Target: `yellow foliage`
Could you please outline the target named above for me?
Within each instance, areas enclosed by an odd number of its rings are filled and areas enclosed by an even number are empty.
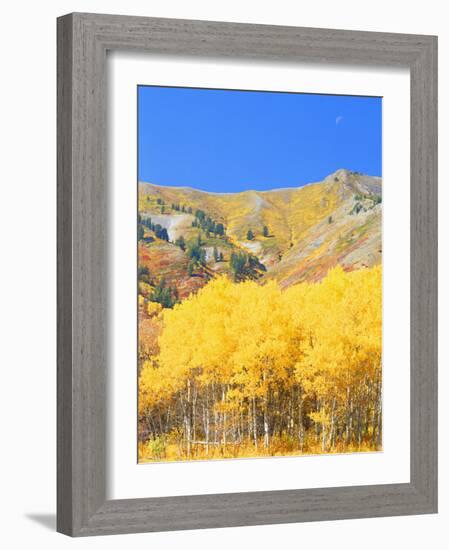
[[[150,300],[147,305],[147,313],[149,317],[153,317],[158,315],[162,310],[162,307],[160,303],[156,302],[151,302]]]
[[[319,443],[322,452],[341,448],[345,436],[348,449],[354,444],[377,447],[380,428],[380,413],[382,328],[382,273],[380,267],[347,273],[337,266],[319,283],[302,283],[283,291],[272,281],[262,285],[249,281],[236,284],[224,277],[213,280],[196,294],[161,313],[163,328],[158,340],[159,354],[143,364],[139,381],[139,412],[141,419],[156,412],[181,429],[179,453],[192,457],[195,437],[205,439],[208,454],[215,456],[218,448],[210,448],[210,431],[215,430],[215,443],[227,450],[230,437],[248,457],[248,446],[253,445],[256,455],[272,452],[306,452]],[[304,435],[314,425],[314,435]],[[204,456],[205,448],[201,447],[198,456]]]
[[[145,297],[149,296],[152,292],[153,291],[153,287],[147,283],[140,281],[138,285],[139,293],[143,295]]]

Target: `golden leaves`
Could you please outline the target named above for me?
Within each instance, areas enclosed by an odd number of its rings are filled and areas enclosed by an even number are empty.
[[[318,284],[303,283],[282,291],[274,281],[262,286],[252,281],[236,284],[224,277],[212,281],[205,287],[172,309],[163,311],[163,329],[158,341],[160,350],[158,356],[143,366],[140,381],[140,392],[145,394],[145,407],[168,397],[186,386],[188,380],[193,379],[200,388],[213,383],[226,384],[231,400],[237,402],[245,398],[265,396],[270,388],[281,386],[287,389],[298,382],[307,394],[330,402],[333,395],[342,403],[347,399],[347,386],[356,386],[367,376],[372,378],[380,368],[382,338],[381,267],[347,273],[337,266]]]

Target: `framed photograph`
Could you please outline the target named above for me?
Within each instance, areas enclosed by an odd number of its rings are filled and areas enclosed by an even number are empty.
[[[437,38],[428,36],[71,13],[58,19],[58,531],[73,536],[237,526],[429,513],[437,512]]]

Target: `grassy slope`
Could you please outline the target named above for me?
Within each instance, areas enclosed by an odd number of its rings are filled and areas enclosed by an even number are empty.
[[[172,210],[171,203],[185,205],[186,209],[201,209],[216,222],[223,222],[226,228],[227,239],[208,239],[201,231],[208,254],[208,269],[210,276],[214,272],[229,272],[228,262],[214,263],[212,256],[213,245],[224,254],[227,261],[233,249],[244,249],[256,255],[266,266],[267,271],[262,278],[275,278],[283,286],[289,286],[303,280],[317,280],[324,276],[329,268],[339,263],[347,270],[378,264],[381,258],[381,204],[375,205],[373,198],[381,195],[381,180],[341,170],[321,182],[299,188],[281,189],[264,192],[248,191],[235,194],[212,194],[188,188],[165,187],[144,183],[139,184],[139,208],[142,216],[151,216],[154,222],[166,227],[170,236],[170,240],[174,240],[182,234],[187,241],[196,239],[200,230],[191,226],[193,215]],[[172,244],[155,241],[149,245],[146,263],[152,272],[163,272],[166,278],[180,283],[181,298],[208,281],[205,273],[188,278],[187,261],[181,250]],[[249,228],[255,233],[255,239],[251,242],[245,238]],[[356,204],[360,204],[361,212],[350,214]],[[263,237],[262,232],[265,225],[269,228],[269,237]],[[164,200],[165,205],[163,215],[157,198]]]

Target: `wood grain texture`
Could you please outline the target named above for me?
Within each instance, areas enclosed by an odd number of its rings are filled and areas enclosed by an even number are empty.
[[[87,14],[71,14],[58,19],[58,510],[58,531],[74,536],[264,524],[429,513],[437,511],[437,55],[437,38],[430,36],[379,33]],[[305,61],[345,64],[371,64],[409,67],[411,72],[411,482],[405,484],[173,497],[106,501],[106,408],[108,303],[106,227],[108,223],[106,157],[106,56],[107,50],[133,50],[141,52],[214,57],[265,59],[294,62]]]
[[[57,529],[62,532],[70,533],[72,528],[72,504],[73,500],[72,485],[72,370],[72,336],[71,332],[72,302],[72,259],[71,254],[72,242],[71,223],[72,215],[71,178],[72,156],[71,141],[72,109],[72,57],[70,53],[72,44],[72,32],[71,17],[58,20],[57,67],[57,94],[58,98],[57,115],[57,139],[58,143],[57,162],[57,288],[57,316],[58,320],[57,341],[57,487],[58,512],[57,517]]]

